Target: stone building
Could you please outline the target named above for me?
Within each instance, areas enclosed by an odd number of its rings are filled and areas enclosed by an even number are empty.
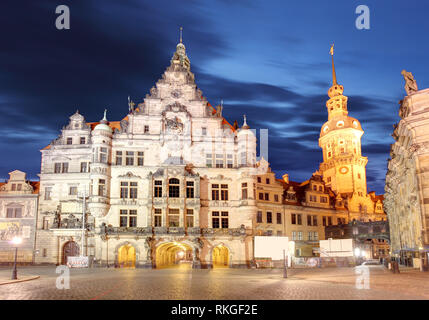
[[[195,267],[229,266],[234,267],[248,266],[253,257],[252,222],[257,210],[254,194],[254,173],[256,161],[256,137],[245,121],[242,127],[232,126],[222,117],[222,104],[213,109],[196,85],[184,44],[180,41],[167,69],[145,99],[136,105],[129,100],[129,114],[120,121],[107,121],[106,110],[102,121],[89,124],[79,112],[72,115],[68,124],[63,128],[59,137],[42,150],[37,249],[42,253],[35,258],[37,263],[65,263],[68,256],[89,255],[97,265],[108,265],[139,267],[163,267],[185,262]],[[83,219],[86,225],[82,233]]]
[[[14,263],[15,253],[15,248],[10,242],[14,237],[18,237],[22,239],[22,243],[18,245],[17,262],[23,264],[29,264],[34,262],[34,251],[35,241],[36,221],[38,202],[39,182],[31,181],[26,180],[26,173],[16,170],[9,173],[10,179],[4,183],[0,183],[0,264]]]
[[[254,221],[256,235],[283,235],[294,241],[296,250],[295,256],[311,256],[316,254],[319,240],[327,239],[325,232],[325,227],[335,225],[341,225],[356,221],[365,222],[386,220],[386,215],[383,208],[383,197],[372,192],[367,193],[366,170],[367,158],[362,156],[361,149],[361,138],[364,132],[358,120],[348,116],[347,103],[347,97],[343,95],[344,87],[338,84],[333,59],[332,60],[333,85],[328,92],[330,98],[327,102],[328,120],[322,127],[320,134],[319,145],[322,149],[323,159],[319,169],[307,180],[303,182],[290,181],[288,173],[284,175],[282,179],[276,179],[267,162],[263,159],[257,163],[258,169],[256,195],[258,211]]]
[[[429,89],[419,90],[411,73],[403,71],[406,85],[407,96],[400,103],[399,115],[401,119],[394,127],[393,137],[396,141],[391,147],[390,158],[386,175],[385,198],[384,203],[390,222],[390,231],[392,250],[392,255],[401,258],[401,262],[424,268],[428,268],[429,238]]]

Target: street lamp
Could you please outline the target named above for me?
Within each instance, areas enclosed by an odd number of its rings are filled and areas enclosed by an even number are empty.
[[[18,245],[22,243],[22,238],[15,236],[12,240],[11,242],[14,246],[15,244],[15,255],[14,266],[12,274],[12,280],[16,280],[17,278],[17,257]]]

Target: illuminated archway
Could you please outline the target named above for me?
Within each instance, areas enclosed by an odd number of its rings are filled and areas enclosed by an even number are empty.
[[[213,267],[216,268],[222,267],[225,268],[229,267],[229,259],[230,253],[228,248],[221,244],[213,248],[212,253],[212,257]]]
[[[128,244],[121,246],[118,250],[118,263],[119,267],[130,268],[134,268],[136,263],[136,251],[134,247],[134,246]]]
[[[177,242],[168,242],[159,245],[156,249],[156,253],[155,258],[156,268],[179,267],[186,268],[192,266],[193,254],[192,247],[185,243]]]

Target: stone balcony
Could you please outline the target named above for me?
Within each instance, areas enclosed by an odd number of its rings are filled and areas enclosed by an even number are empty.
[[[223,235],[238,236],[242,236],[246,235],[246,230],[243,225],[242,227],[238,228],[230,228],[224,229],[218,228],[220,229],[214,228],[203,228],[202,231],[202,235],[205,236],[219,236]]]

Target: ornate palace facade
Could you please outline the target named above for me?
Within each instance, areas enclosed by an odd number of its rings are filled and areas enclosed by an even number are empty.
[[[419,90],[411,73],[403,71],[406,82],[407,95],[400,103],[399,115],[401,119],[394,129],[393,136],[396,142],[391,147],[390,159],[388,163],[388,171],[386,176],[385,197],[384,202],[390,223],[390,234],[393,254],[401,257],[402,262],[411,260],[415,265],[428,267],[429,241],[429,89]]]
[[[42,151],[40,182],[41,191],[39,208],[37,249],[43,253],[36,258],[36,263],[65,263],[67,256],[83,253],[94,258],[96,263],[146,267],[161,267],[180,260],[196,267],[225,266],[248,266],[252,257],[252,217],[256,215],[257,207],[253,195],[254,181],[253,175],[256,159],[256,138],[245,122],[242,127],[232,126],[222,117],[222,106],[212,107],[196,86],[184,45],[180,41],[166,71],[143,101],[136,106],[130,101],[128,115],[120,121],[109,122],[105,116],[99,123],[86,123],[84,117],[77,112],[70,117],[70,122],[63,129],[60,136]],[[85,194],[86,232],[82,238],[82,216]],[[243,197],[242,188],[248,189],[248,196]]]

